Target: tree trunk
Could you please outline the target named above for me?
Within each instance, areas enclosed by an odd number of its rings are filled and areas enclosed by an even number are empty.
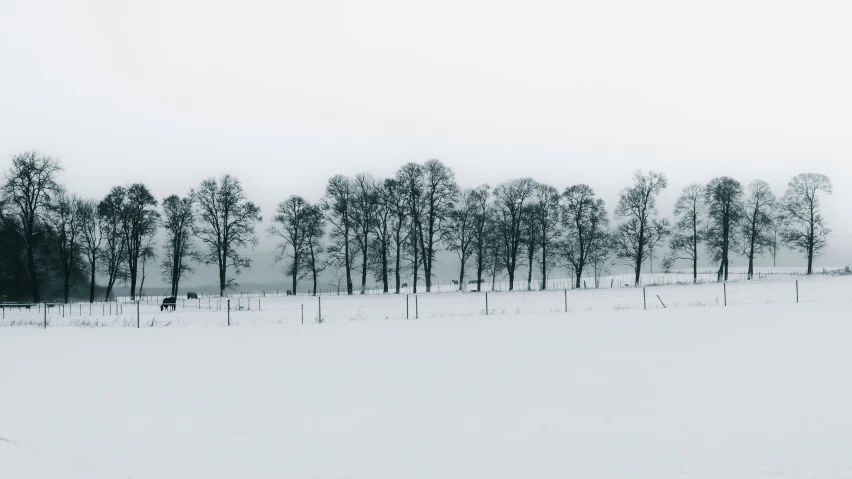
[[[131,274],[130,283],[130,297],[131,301],[135,301],[136,291],[135,289],[136,285],[136,272],[132,270],[131,269],[130,276]]]
[[[697,250],[695,250],[695,254],[693,256],[693,283],[697,285],[697,272],[698,266]]]
[[[347,288],[347,295],[353,295],[353,285],[351,275],[351,265],[349,248],[349,244],[348,227],[344,226],[344,252],[345,268]]]
[[[399,235],[397,235],[396,249],[395,254],[395,264],[394,268],[395,280],[395,293],[400,295],[401,283],[401,275],[400,271],[401,267],[400,265],[401,257],[401,248],[402,242],[399,237]]]
[[[578,289],[582,288],[581,287],[581,283],[582,273],[584,269],[584,265],[582,264],[577,264],[574,269],[576,274],[575,281],[575,287]]]
[[[382,273],[383,293],[387,294],[389,291],[388,265],[388,247],[386,242],[382,244],[381,258],[382,264]]]
[[[108,283],[107,285],[105,294],[104,301],[108,301],[112,290],[114,286],[115,278],[116,277],[112,276],[108,279]]]
[[[484,268],[483,262],[484,258],[483,256],[484,252],[480,242],[477,248],[478,248],[477,265],[476,282],[477,280],[476,289],[477,292],[481,292],[482,275]]]
[[[458,285],[458,291],[463,291],[464,283],[465,268],[466,258],[462,257],[462,259],[460,269]]]
[[[220,265],[219,271],[220,293],[220,297],[224,297],[225,295],[226,279],[226,269],[222,266]]]
[[[64,282],[63,287],[64,299],[64,303],[67,304],[69,303],[70,287],[70,282],[71,270],[68,266],[64,272]]]
[[[532,249],[529,250],[528,259],[529,265],[528,269],[527,288],[528,291],[531,291],[531,284],[533,268],[534,253]]]
[[[34,251],[30,241],[27,242],[27,264],[30,282],[31,292],[33,302],[37,303],[41,302],[41,299],[34,257]]]
[[[412,290],[413,294],[417,294],[417,286],[418,278],[419,262],[418,249],[416,237],[417,235],[415,234],[412,241],[413,245],[414,262],[413,263],[413,277]]]
[[[644,255],[645,239],[644,232],[645,226],[643,223],[640,227],[639,238],[639,242],[636,256],[635,275],[635,281],[634,286],[639,287],[641,280],[641,266],[644,259]]]
[[[92,262],[90,266],[91,267],[90,284],[90,303],[94,303],[95,287],[95,275],[96,277],[95,271],[96,273],[95,266],[96,266],[95,262]]]
[[[755,245],[754,228],[750,243],[750,248],[748,258],[749,262],[748,263],[748,268],[747,279],[752,281],[753,277],[754,267]]]
[[[363,258],[362,262],[361,293],[362,295],[366,293],[367,267],[368,259],[367,250],[366,248],[362,248],[362,258]],[[366,243],[366,237],[365,239],[365,245]]]
[[[423,258],[424,277],[424,281],[426,286],[426,293],[431,292],[431,251],[424,251]]]
[[[811,210],[808,239],[807,262],[807,275],[812,275],[812,271],[814,250],[814,221],[813,206]]]
[[[698,255],[698,251],[697,247],[698,245],[697,218],[693,215],[693,283],[697,284]]]

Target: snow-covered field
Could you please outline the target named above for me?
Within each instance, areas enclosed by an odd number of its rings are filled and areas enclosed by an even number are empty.
[[[852,478],[852,388],[846,380],[852,356],[848,298],[816,302],[680,309],[620,310],[432,318],[425,320],[295,322],[226,328],[0,328],[0,478],[162,479],[211,478],[711,478]]]
[[[2,311],[0,326],[43,326],[46,318],[48,327],[75,326],[108,326],[144,327],[159,326],[226,326],[241,326],[267,324],[297,324],[314,322],[321,315],[325,322],[359,320],[431,319],[442,318],[509,315],[538,314],[561,314],[588,311],[638,310],[663,308],[710,307],[733,305],[779,303],[794,304],[798,302],[814,302],[852,300],[852,276],[817,276],[794,279],[781,275],[773,275],[766,279],[728,282],[725,286],[715,283],[651,286],[644,288],[622,287],[590,289],[477,293],[441,293],[405,295],[304,296],[278,296],[248,295],[232,297],[230,316],[225,299],[206,297],[196,300],[179,299],[175,312],[159,310],[161,298],[144,297],[138,307],[122,299],[118,303],[91,305],[87,303],[52,306],[45,317],[42,304],[28,310],[10,309]]]

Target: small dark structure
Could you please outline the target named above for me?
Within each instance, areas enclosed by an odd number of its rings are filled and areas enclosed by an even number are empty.
[[[452,285],[458,286],[457,285],[459,284],[457,280],[452,280]]]
[[[188,292],[187,295],[187,299],[198,299],[198,297],[197,293],[193,292]]]
[[[173,312],[176,308],[176,297],[166,297],[163,301],[161,305],[161,311],[166,311],[164,310],[171,309]]]
[[[402,283],[401,286],[401,288],[406,288],[408,287],[408,283]]]

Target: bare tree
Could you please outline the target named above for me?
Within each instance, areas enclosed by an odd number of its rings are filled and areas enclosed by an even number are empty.
[[[777,200],[776,205],[771,224],[769,226],[769,236],[771,237],[771,241],[768,247],[773,260],[773,267],[777,267],[777,255],[779,247],[779,235],[781,235],[785,227],[784,222],[785,222],[781,205]]]
[[[303,274],[303,278],[309,273],[313,282],[312,295],[316,296],[317,292],[318,276],[325,268],[325,264],[322,260],[322,254],[324,253],[323,242],[325,235],[325,218],[321,207],[314,205],[309,205],[302,211],[303,219],[305,239],[303,246],[306,254],[307,266]]]
[[[755,180],[749,186],[749,193],[744,202],[744,212],[739,233],[741,238],[737,243],[742,254],[748,258],[748,280],[753,279],[754,271],[754,261],[755,257],[764,253],[766,249],[771,248],[774,241],[773,235],[774,211],[776,203],[776,198],[767,182],[760,180]]]
[[[500,223],[501,219],[496,206],[491,203],[487,211],[487,215],[485,233],[485,270],[491,279],[491,289],[493,292],[496,288],[496,279],[507,267],[505,263],[507,256],[505,252],[506,244],[504,241],[503,232]]]
[[[376,213],[378,202],[377,182],[370,174],[362,173],[355,176],[352,186],[353,195],[351,205],[350,214],[354,228],[354,237],[361,254],[361,294],[365,294],[368,270],[369,252],[373,230],[377,220]]]
[[[671,223],[668,219],[664,218],[662,219],[655,219],[651,222],[651,226],[648,241],[649,260],[650,266],[650,273],[654,273],[653,265],[654,253],[656,250],[658,245],[671,235],[672,231]]]
[[[784,220],[785,226],[781,236],[784,243],[789,247],[806,255],[807,261],[807,274],[811,275],[813,271],[813,261],[827,244],[827,238],[831,232],[821,212],[819,193],[832,194],[832,185],[829,178],[825,175],[812,173],[804,173],[793,178],[788,185],[788,189],[781,201],[781,209]]]
[[[419,269],[421,258],[419,244],[422,237],[424,210],[424,198],[423,167],[415,163],[408,163],[397,172],[396,179],[407,208],[408,224],[409,228],[408,239],[410,243],[408,250],[411,255],[411,262],[413,275],[412,292],[416,295],[419,275]]]
[[[144,293],[144,284],[146,277],[146,266],[148,262],[156,260],[157,256],[154,246],[156,245],[155,237],[156,233],[156,229],[151,229],[145,235],[142,242],[143,245],[140,254],[140,259],[142,264],[141,271],[141,278],[138,298],[142,297]]]
[[[473,189],[465,189],[460,193],[457,206],[449,213],[450,224],[447,233],[447,245],[449,250],[455,252],[459,260],[460,268],[459,273],[458,288],[459,292],[464,290],[465,269],[472,253],[475,233],[475,219],[478,207],[478,198]]]
[[[641,266],[644,261],[652,222],[657,213],[656,200],[661,191],[667,187],[667,180],[665,175],[651,171],[645,176],[640,170],[634,174],[634,186],[622,190],[615,213],[617,217],[623,220],[615,232],[613,238],[613,245],[615,257],[620,260],[625,261],[634,269],[635,277],[635,286],[639,287],[641,275]]]
[[[424,187],[423,192],[424,222],[419,229],[420,236],[419,240],[422,253],[426,287],[427,292],[431,291],[431,283],[433,275],[433,265],[440,242],[444,241],[447,233],[447,219],[454,206],[458,193],[458,188],[452,170],[437,159],[430,159],[423,166],[423,175]]]
[[[401,288],[401,270],[403,262],[405,259],[405,245],[411,232],[410,221],[408,217],[408,207],[407,198],[400,182],[396,179],[386,179],[383,184],[380,196],[382,202],[389,211],[391,216],[390,223],[390,228],[392,236],[394,272],[395,280],[395,293],[399,295]]]
[[[63,192],[56,194],[53,202],[49,207],[47,217],[49,235],[56,249],[63,277],[63,297],[64,303],[69,303],[69,298],[72,273],[80,258],[81,244],[80,246],[82,225],[81,216],[81,200],[75,196],[69,196]]]
[[[192,200],[190,196],[182,198],[176,195],[171,195],[163,200],[163,225],[166,232],[166,251],[161,265],[164,280],[170,284],[171,296],[178,296],[180,280],[186,278],[194,271],[190,263],[190,259],[198,256],[192,242],[192,236],[195,225],[195,214]]]
[[[497,222],[497,226],[502,244],[503,263],[507,270],[509,278],[509,291],[513,290],[515,273],[518,263],[519,252],[523,237],[522,219],[525,211],[524,207],[531,197],[536,183],[530,178],[524,178],[509,181],[498,186],[494,191]]]
[[[125,201],[126,189],[122,187],[114,187],[98,205],[98,215],[101,220],[102,234],[104,245],[102,250],[104,271],[107,276],[107,282],[105,294],[105,301],[109,300],[113,288],[117,280],[124,280],[126,273],[124,260],[126,251],[126,241],[123,234],[122,223],[123,206]]]
[[[595,197],[593,189],[583,183],[566,188],[562,196],[562,216],[565,229],[565,240],[563,244],[564,256],[575,273],[575,287],[580,288],[583,274],[591,256],[596,254],[597,250],[608,247],[608,226],[609,222],[606,212],[604,201]]]
[[[101,258],[102,252],[101,246],[104,238],[104,231],[102,219],[98,213],[97,204],[95,200],[82,200],[79,206],[81,231],[81,245],[86,260],[88,272],[90,276],[90,294],[89,299],[90,303],[94,302],[98,259]]]
[[[538,184],[533,193],[531,208],[531,213],[535,218],[534,222],[537,229],[535,236],[538,242],[538,250],[540,254],[539,265],[541,277],[541,289],[546,291],[549,272],[557,265],[556,256],[550,254],[558,242],[562,234],[560,222],[560,210],[559,206],[560,196],[556,188],[543,184]]]
[[[693,276],[693,283],[697,284],[699,251],[699,244],[704,240],[706,207],[704,202],[705,190],[701,184],[691,184],[684,188],[676,202],[674,210],[675,222],[670,247],[674,258],[691,261]]]
[[[329,181],[326,187],[326,194],[323,200],[322,207],[331,226],[331,238],[333,243],[328,249],[329,259],[345,269],[346,289],[348,295],[353,294],[353,287],[351,273],[353,258],[350,249],[351,234],[354,227],[351,212],[353,199],[352,180],[342,175],[334,175]]]
[[[532,276],[534,269],[534,262],[540,246],[540,229],[538,223],[539,218],[535,211],[534,195],[523,208],[521,219],[521,245],[524,250],[525,259],[528,266],[527,271],[527,291],[532,290]],[[541,185],[536,182],[533,186],[533,192],[537,191]]]
[[[491,238],[488,234],[489,230],[488,226],[491,219],[493,219],[493,213],[489,201],[489,195],[490,187],[486,183],[478,187],[471,192],[471,198],[475,204],[475,208],[472,220],[473,225],[472,238],[472,251],[476,274],[476,291],[480,293],[483,273],[486,269],[488,254],[488,243]]]
[[[130,285],[130,300],[135,300],[137,295],[136,288],[140,259],[143,255],[146,237],[153,235],[157,228],[160,216],[156,209],[157,201],[145,185],[136,183],[126,188],[121,216],[122,220],[121,226],[126,246],[128,272]]]
[[[268,227],[268,233],[281,239],[276,247],[275,262],[290,259],[286,271],[292,278],[292,292],[296,295],[297,287],[297,280],[304,272],[308,265],[304,262],[305,247],[308,239],[307,222],[306,214],[311,206],[302,196],[293,195],[286,200],[278,204],[277,211],[273,218],[274,224]]]
[[[588,258],[588,264],[591,264],[593,275],[595,289],[600,288],[601,278],[603,276],[610,275],[610,259],[612,252],[611,242],[612,238],[610,234],[607,234],[600,246],[593,249]]]
[[[26,249],[27,267],[30,283],[30,290],[33,302],[40,302],[41,298],[39,280],[35,262],[34,250],[42,237],[41,232],[47,211],[53,199],[62,189],[56,180],[56,175],[61,169],[59,162],[51,157],[42,155],[36,151],[29,151],[12,156],[12,166],[6,173],[0,201],[5,206],[0,209],[0,219],[20,237]]]
[[[395,208],[396,196],[390,186],[393,180],[386,180],[377,184],[375,188],[376,203],[374,209],[373,239],[370,244],[370,268],[374,275],[374,279],[381,282],[384,293],[388,293],[390,288],[389,273],[395,225]]]
[[[743,218],[743,188],[739,182],[729,177],[719,177],[710,181],[705,190],[705,199],[708,208],[709,222],[705,235],[706,241],[715,261],[720,263],[716,281],[728,281],[728,276],[731,250],[735,245],[736,238],[735,234]]]
[[[262,220],[259,207],[248,199],[239,180],[226,174],[218,181],[213,177],[202,182],[199,189],[191,191],[190,195],[198,210],[196,223],[193,232],[207,247],[207,252],[198,255],[202,263],[216,265],[218,269],[220,293],[223,297],[227,289],[237,285],[236,281],[228,276],[228,269],[233,268],[235,274],[239,275],[242,268],[250,268],[251,260],[240,255],[238,248],[258,244],[254,226]]]

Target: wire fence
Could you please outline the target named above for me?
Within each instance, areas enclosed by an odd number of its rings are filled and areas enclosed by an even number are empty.
[[[852,301],[852,277],[811,277],[799,280],[734,282],[692,285],[669,285],[622,288],[572,289],[530,291],[467,293],[451,293],[319,296],[204,297],[164,303],[162,297],[146,297],[134,302],[57,304],[53,303],[28,304],[14,303],[0,304],[0,326],[29,326],[36,327],[79,326],[102,327],[213,326],[233,326],[259,324],[300,324],[333,321],[383,320],[417,320],[421,319],[530,314],[567,314],[586,311],[645,310],[668,308],[719,307],[753,304]]]

